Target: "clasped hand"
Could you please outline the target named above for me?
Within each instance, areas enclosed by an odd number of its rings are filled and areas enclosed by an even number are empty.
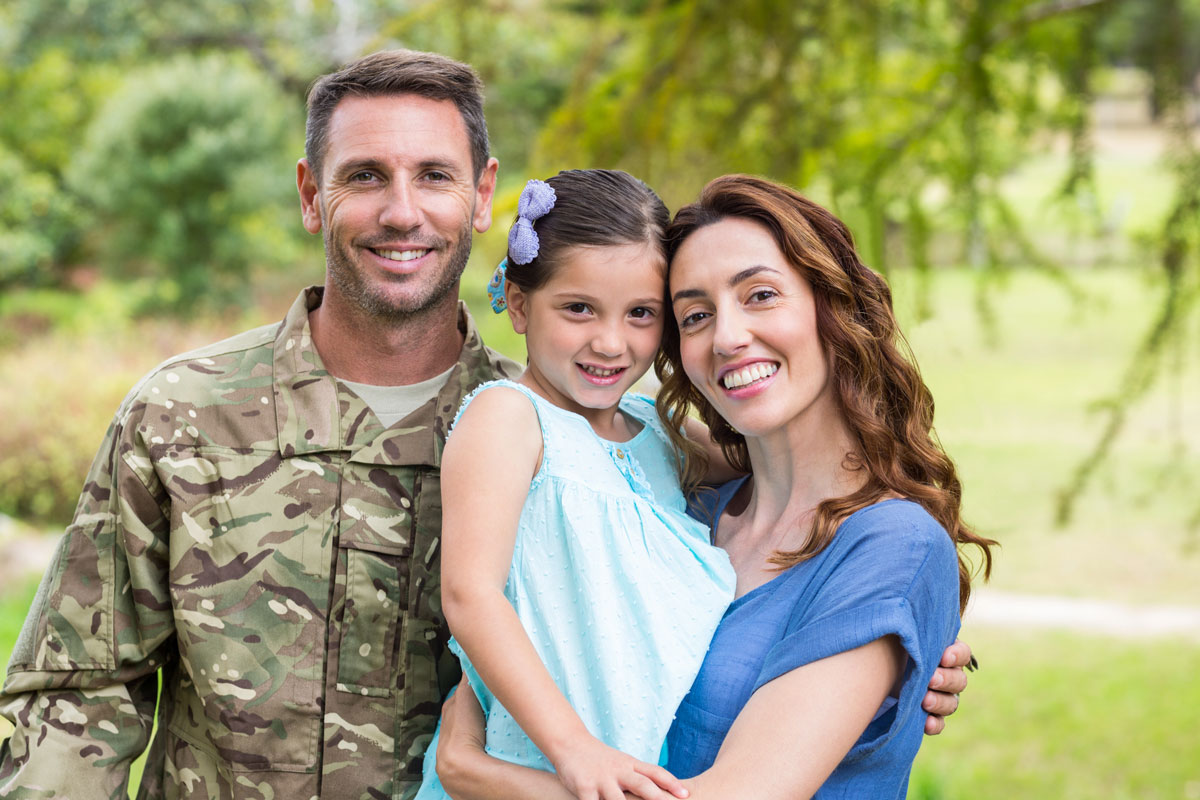
[[[581,737],[563,750],[553,762],[560,781],[580,800],[624,800],[627,792],[647,800],[670,800],[687,797],[688,793],[680,781],[662,767],[644,762],[607,745],[592,736]]]

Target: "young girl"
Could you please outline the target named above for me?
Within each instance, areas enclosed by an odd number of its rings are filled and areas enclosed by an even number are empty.
[[[498,312],[506,306],[516,332],[526,335],[528,366],[520,380],[486,383],[465,401],[443,455],[443,608],[455,638],[451,644],[486,712],[488,752],[513,763],[550,770],[580,799],[621,800],[626,790],[649,800],[684,795],[681,785],[657,765],[668,729],[703,660],[711,636],[733,594],[735,576],[725,553],[709,544],[707,528],[685,515],[674,452],[650,399],[625,394],[654,362],[663,329],[665,268],[662,235],[669,213],[649,187],[623,172],[588,170],[563,172],[546,182],[530,181],[522,193],[507,255],[489,289]],[[427,754],[419,800],[447,797],[434,773],[436,737]]]

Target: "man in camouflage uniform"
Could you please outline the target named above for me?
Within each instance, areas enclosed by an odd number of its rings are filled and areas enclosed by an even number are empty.
[[[110,798],[124,796],[130,763],[143,751],[157,721],[139,797],[386,798],[414,793],[442,699],[458,675],[439,601],[440,457],[448,426],[467,391],[486,379],[518,372],[516,365],[484,347],[456,293],[474,231],[489,228],[497,162],[489,157],[479,81],[469,67],[432,54],[393,52],[368,57],[317,83],[310,96],[307,157],[297,167],[304,225],[325,237],[326,285],[304,290],[283,321],[170,360],[140,382],[121,406],[91,469],[75,516],[40,589],[10,664],[0,705],[17,729],[0,754],[0,796]],[[427,387],[416,408],[388,427],[365,399],[381,392],[364,384]]]

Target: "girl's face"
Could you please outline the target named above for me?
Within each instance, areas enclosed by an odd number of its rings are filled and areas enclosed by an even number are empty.
[[[525,334],[529,362],[527,376],[541,393],[557,405],[592,420],[596,411],[611,412],[622,396],[650,367],[660,345],[664,313],[665,263],[662,253],[652,243],[570,248],[548,282],[529,293],[510,283],[507,288],[508,308],[516,332]]]
[[[741,218],[727,218],[694,231],[679,248],[671,266],[670,287],[674,316],[680,331],[681,360],[687,377],[733,428],[747,437],[770,435],[806,418],[816,425],[825,425],[836,412],[830,385],[828,358],[817,331],[815,303],[811,286],[784,257],[770,232],[761,224]]]

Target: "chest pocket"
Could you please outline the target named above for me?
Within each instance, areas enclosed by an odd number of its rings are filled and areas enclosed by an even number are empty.
[[[421,491],[421,474],[417,469],[366,466],[360,470],[347,469],[343,477],[342,505],[339,511],[339,571],[345,577],[340,591],[335,592],[335,613],[341,620],[339,641],[331,643],[331,655],[337,654],[336,690],[367,696],[390,697],[397,688],[396,668],[402,641],[410,559],[416,537],[417,500]]]

